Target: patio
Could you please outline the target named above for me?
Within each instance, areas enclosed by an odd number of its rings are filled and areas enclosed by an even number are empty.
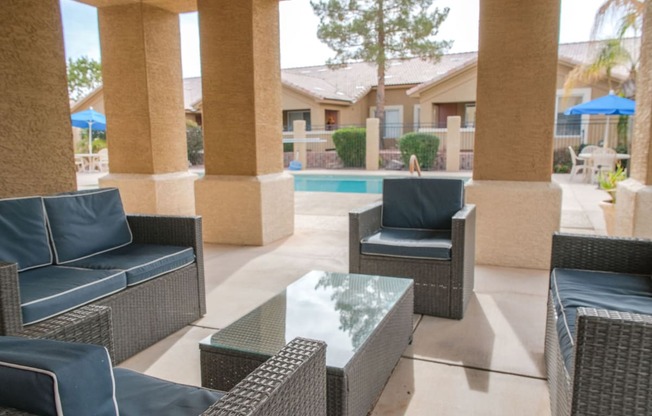
[[[373,415],[418,415],[431,414],[460,415],[550,415],[543,356],[546,292],[548,285],[548,271],[484,266],[476,266],[475,295],[462,322],[420,315],[414,315],[414,343],[407,348],[374,409]],[[205,260],[208,312],[205,317],[128,360],[120,365],[161,378],[194,385],[200,385],[198,342],[236,319],[282,290],[311,269],[348,272],[348,210],[378,199],[379,195],[296,192],[295,197],[295,233],[290,237],[262,247],[246,247],[205,244]],[[568,175],[553,175],[553,179],[563,188],[562,231],[604,234],[604,222],[597,203],[607,195],[592,185],[568,182]],[[98,175],[78,174],[80,188],[93,187]]]

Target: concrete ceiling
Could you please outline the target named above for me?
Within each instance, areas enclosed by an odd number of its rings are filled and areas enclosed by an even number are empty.
[[[149,4],[174,13],[183,13],[197,11],[197,0],[77,0],[75,1],[99,8],[103,7],[112,6],[143,3],[144,4]]]

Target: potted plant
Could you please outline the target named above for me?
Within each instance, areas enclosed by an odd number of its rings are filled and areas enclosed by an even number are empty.
[[[600,206],[603,211],[607,234],[612,235],[614,234],[615,214],[616,192],[618,182],[626,179],[626,175],[625,170],[621,163],[618,163],[615,171],[601,173],[598,179],[600,188],[605,191],[610,195],[611,199],[600,202]]]

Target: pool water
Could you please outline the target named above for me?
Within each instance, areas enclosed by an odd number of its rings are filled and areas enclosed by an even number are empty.
[[[382,182],[384,177],[332,175],[294,175],[294,187],[295,191],[321,192],[356,193],[382,194]]]

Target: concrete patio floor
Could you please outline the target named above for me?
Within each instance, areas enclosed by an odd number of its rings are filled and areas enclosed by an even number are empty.
[[[494,267],[477,265],[475,291],[464,319],[460,321],[414,315],[414,343],[406,349],[371,414],[376,416],[405,415],[550,415],[543,355],[548,271]],[[245,247],[205,244],[205,263],[208,312],[204,317],[121,364],[126,367],[165,379],[187,384],[200,385],[198,342],[227,325],[284,289],[287,285],[311,270],[348,272],[348,210],[378,200],[381,195],[297,192],[295,196],[295,233],[290,237],[263,247]],[[568,182],[568,175],[554,175],[553,180],[563,188],[562,232],[605,234],[604,222],[598,203],[607,196],[593,185]],[[81,174],[79,188],[92,187],[93,176]]]

